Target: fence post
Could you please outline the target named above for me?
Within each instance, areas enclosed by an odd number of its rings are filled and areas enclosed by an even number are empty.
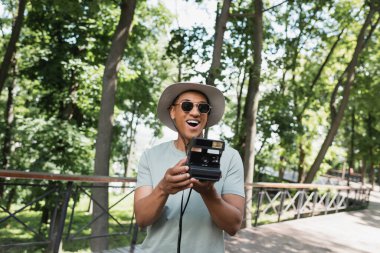
[[[313,199],[313,203],[312,212],[311,216],[314,216],[316,204],[317,204],[318,196],[318,190],[316,189],[315,188],[313,192],[314,194]]]
[[[70,237],[71,230],[73,221],[74,220],[74,216],[75,208],[77,203],[77,199],[79,190],[79,188],[77,184],[73,197],[73,201],[72,210],[70,217],[69,225],[68,226],[66,239],[67,241]]]
[[[304,194],[305,190],[303,188],[300,192],[300,194],[297,205],[297,219],[299,219],[301,214],[303,203]]]
[[[326,194],[325,205],[325,215],[327,214],[329,206],[330,198],[330,193],[331,193],[329,189]]]
[[[285,190],[283,190],[285,189],[281,190],[281,195],[280,206],[278,214],[278,222],[280,222],[280,220],[282,213],[283,206],[284,200]]]
[[[73,185],[73,182],[69,181],[67,184],[67,190],[64,197],[63,202],[60,218],[58,226],[58,230],[55,238],[53,238],[53,251],[54,253],[58,253],[60,248],[60,245],[62,240],[62,236],[64,228],[65,220],[67,212],[68,205],[71,194],[72,189]]]
[[[130,253],[134,253],[136,244],[137,244],[138,234],[138,232],[139,228],[137,223],[136,222],[133,226],[132,241],[131,239]]]
[[[366,206],[368,207],[370,201],[370,197],[371,189],[367,189],[365,195],[366,193]]]
[[[338,190],[337,192],[337,196],[336,201],[337,199],[336,205],[336,207],[335,210],[336,208],[335,212],[337,213],[339,209],[340,201],[341,198],[340,193],[342,191]]]
[[[358,205],[358,189],[356,188],[355,187],[354,191],[353,206],[352,204],[353,208],[356,208]]]
[[[254,226],[256,227],[257,225],[258,220],[260,212],[260,207],[262,202],[263,192],[263,188],[261,188],[259,189],[258,198],[258,202],[256,212],[256,214]]]
[[[345,203],[346,201],[346,205],[345,209],[348,210],[350,207],[350,188],[347,189],[347,195]]]

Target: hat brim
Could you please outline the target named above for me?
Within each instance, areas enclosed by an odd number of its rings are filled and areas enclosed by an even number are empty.
[[[175,98],[184,92],[189,91],[197,91],[203,93],[207,98],[212,108],[208,116],[208,121],[205,127],[210,127],[218,123],[221,119],[224,113],[225,107],[225,100],[222,92],[218,89],[212,86],[203,84],[195,83],[176,83],[167,87],[163,92],[159,100],[157,108],[157,115],[160,121],[166,126],[174,131],[177,131],[170,116],[169,110]]]

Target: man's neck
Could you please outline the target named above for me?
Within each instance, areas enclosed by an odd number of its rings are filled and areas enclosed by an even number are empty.
[[[181,151],[186,152],[186,146],[182,139],[179,136],[178,139],[174,141],[174,142],[176,149],[180,150]]]

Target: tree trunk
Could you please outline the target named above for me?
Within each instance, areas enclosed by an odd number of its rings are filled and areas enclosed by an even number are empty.
[[[344,115],[344,112],[347,106],[349,100],[350,90],[354,80],[355,69],[358,61],[359,56],[362,51],[364,47],[365,38],[365,34],[368,27],[371,23],[372,18],[375,14],[375,10],[371,5],[371,7],[364,23],[361,29],[357,40],[357,44],[351,61],[348,66],[346,79],[344,84],[343,95],[339,108],[336,115],[332,120],[332,124],[317,156],[309,171],[305,180],[305,183],[312,183],[317,172],[326,154],[329,147],[332,143]]]
[[[231,0],[224,0],[222,10],[220,16],[217,9],[217,15],[215,27],[214,46],[211,66],[209,70],[208,75],[206,79],[206,84],[213,86],[215,86],[215,79],[219,76],[220,72],[220,66],[222,50],[224,33],[226,29],[226,24],[228,19],[229,13],[229,9],[231,4]],[[204,135],[206,139],[208,135],[208,129],[206,127]],[[219,7],[219,2],[218,5]]]
[[[361,178],[361,183],[363,184],[365,183],[366,169],[366,161],[363,157],[363,161],[362,159],[360,168]]]
[[[349,165],[348,166],[349,168],[353,168],[354,166],[354,161],[355,153],[354,149],[355,137],[355,122],[356,124],[355,117],[355,105],[352,110],[351,117],[351,128],[350,143],[349,156],[348,161]]]
[[[178,69],[177,82],[181,82],[182,80],[182,64],[180,58],[178,61]]]
[[[285,166],[286,160],[285,162],[285,158],[282,154],[280,157],[280,158],[279,177],[278,175],[279,181],[280,182],[282,182],[284,178],[285,168],[286,168]]]
[[[250,70],[250,66],[249,59],[244,59],[244,64],[242,64],[243,67],[239,71],[239,76],[237,85],[236,116],[235,124],[234,128],[235,138],[235,148],[237,148],[240,154],[243,155],[244,145],[246,133],[245,128],[246,127],[244,118],[246,111],[244,106],[243,108],[243,90],[245,86],[247,76]],[[244,46],[244,55],[248,55],[249,51],[249,40],[245,38],[243,48]],[[244,76],[240,82],[240,75]],[[246,33],[245,36],[249,36]],[[244,108],[244,110],[241,109]]]
[[[136,0],[123,0],[120,6],[121,12],[119,21],[113,39],[105,67],[103,78],[103,83],[101,103],[98,124],[98,134],[96,142],[95,163],[95,175],[109,176],[109,163],[111,150],[111,146],[115,98],[117,78],[117,74],[119,67],[125,48],[132,22],[136,5]],[[104,214],[103,210],[94,202],[98,202],[103,207],[108,210],[108,191],[107,184],[98,184],[103,188],[94,188],[92,192],[93,202],[93,219],[98,219],[91,226],[92,232],[92,236],[100,236],[108,233],[108,215]],[[108,249],[108,239],[105,237],[100,237],[91,240],[91,250],[97,252]]]
[[[254,0],[254,8],[255,10],[253,18],[253,52],[253,65],[251,69],[246,104],[247,111],[246,118],[246,124],[247,134],[245,142],[244,164],[245,182],[249,184],[253,183],[255,160],[255,146],[257,126],[256,121],[259,99],[259,89],[261,74],[262,55],[263,33],[263,4],[262,0]],[[252,209],[252,188],[247,188],[245,193],[246,195],[245,220],[244,227],[251,227],[252,221],[251,209]]]
[[[12,63],[11,62],[16,50],[16,43],[18,42],[24,18],[24,13],[26,6],[27,0],[19,0],[18,11],[18,13],[12,29],[11,37],[5,52],[2,64],[0,68],[0,95],[1,93],[8,75],[8,71]]]
[[[312,93],[323,71],[325,66],[326,66],[334,52],[341,38],[341,37],[345,30],[345,27],[340,33],[337,38],[319,69],[310,86],[309,90],[309,94],[306,99],[306,100],[301,109],[297,114],[296,118],[299,126],[302,126],[302,117],[305,111],[309,106],[312,96],[311,92]],[[305,167],[304,169],[305,152],[302,140],[301,140],[298,145],[299,154],[298,169],[298,177],[297,181],[298,183],[302,183],[303,182]]]
[[[58,233],[58,227],[56,224],[59,224],[60,218],[61,213],[58,208],[55,218],[54,215],[54,209],[47,215],[50,215],[51,219],[50,223],[55,225],[55,226],[51,228],[49,236],[51,238],[56,238]],[[45,253],[50,253],[54,252],[54,244],[51,240],[50,242],[45,249]],[[62,243],[60,243],[59,249],[61,252],[62,247]],[[49,210],[45,210],[43,211],[47,211]],[[57,243],[56,241],[55,243]]]
[[[299,144],[299,153],[298,170],[298,176],[297,181],[298,183],[302,183],[303,182],[304,174],[304,163],[306,154],[304,149],[303,144],[301,141]]]
[[[374,185],[374,167],[373,160],[374,160],[373,156],[374,151],[373,142],[372,140],[376,137],[374,137],[373,121],[373,117],[371,113],[368,113],[367,122],[367,135],[370,141],[369,142],[369,151],[368,149],[370,167],[369,168],[369,182],[373,188]]]
[[[237,89],[238,87],[237,91],[236,112],[236,117],[234,129],[235,129],[234,132],[236,136],[240,136],[241,134],[240,129],[241,131],[241,124],[240,126],[241,121],[242,111],[242,106],[243,98],[242,100],[243,90],[246,78],[246,69],[245,67],[239,72],[242,72],[243,76],[242,80],[240,83],[238,80]],[[241,144],[244,142],[242,141],[237,143]],[[249,45],[246,45],[246,49],[248,46]],[[238,146],[241,147],[241,145]]]
[[[371,160],[370,167],[370,182],[372,190],[374,190],[375,180],[374,168],[374,164]]]
[[[14,79],[8,87],[8,95],[5,113],[4,115],[6,124],[4,135],[2,151],[2,164],[1,168],[5,170],[9,168],[9,157],[11,150],[12,129],[14,122],[14,89],[15,81]]]
[[[319,80],[323,71],[325,67],[329,62],[329,61],[335,50],[346,28],[346,27],[342,29],[342,30],[337,37],[337,38],[334,43],[326,57],[324,61],[318,70],[316,75],[313,80],[309,88],[309,94],[306,98],[306,102],[304,103],[302,108],[298,114],[297,119],[299,118],[302,119],[302,117],[305,111],[309,106],[311,102],[313,96],[312,95],[313,90],[314,92],[314,88]]]
[[[138,109],[135,101],[134,104],[132,112],[132,117],[130,121],[128,130],[126,132],[125,146],[127,147],[122,151],[123,159],[123,169],[124,167],[123,177],[127,177],[128,175],[128,169],[130,160],[129,158],[132,153],[132,147],[134,143],[136,133],[138,124],[139,122],[137,116],[137,111]],[[126,183],[122,183],[122,187],[124,194],[126,191]]]
[[[6,106],[4,114],[5,122],[5,127],[3,140],[2,153],[1,169],[6,170],[9,168],[9,161],[11,152],[12,134],[12,129],[14,125],[14,89],[16,80],[15,76],[13,80],[8,87],[8,93]],[[0,185],[0,197],[1,199],[4,195],[4,185]],[[5,181],[1,177],[0,182],[1,182]],[[15,69],[15,64],[14,62],[14,67],[13,69]],[[14,76],[16,71],[14,70]]]
[[[217,16],[215,28],[214,46],[213,51],[212,61],[210,69],[208,75],[206,79],[206,84],[210,85],[215,86],[215,79],[219,76],[220,72],[220,65],[222,52],[222,48],[224,35],[226,28],[226,24],[228,20],[229,15],[229,11],[231,3],[231,0],[224,0],[223,3],[221,14],[218,13]]]
[[[7,197],[6,206],[6,210],[10,210],[11,208],[11,206],[16,195],[16,186],[13,186],[10,190],[8,195]]]

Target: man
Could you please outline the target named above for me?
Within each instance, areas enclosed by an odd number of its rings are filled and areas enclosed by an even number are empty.
[[[224,96],[216,87],[194,83],[177,83],[167,87],[162,94],[158,103],[157,112],[158,117],[163,124],[178,133],[177,139],[156,146],[144,152],[139,163],[137,182],[134,203],[136,219],[139,226],[143,227],[148,226],[147,236],[141,247],[143,252],[199,252],[224,252],[224,241],[223,230],[232,236],[239,230],[242,221],[244,204],[243,164],[237,151],[227,146],[222,154],[220,165],[222,176],[218,182],[202,181],[190,177],[186,163],[186,146],[193,137],[202,137],[204,128],[216,125],[223,116],[225,105]],[[189,196],[190,188],[195,189],[190,196],[186,211],[183,216],[182,233],[182,244],[177,245],[181,207],[181,203]],[[180,193],[184,191],[184,196]]]

